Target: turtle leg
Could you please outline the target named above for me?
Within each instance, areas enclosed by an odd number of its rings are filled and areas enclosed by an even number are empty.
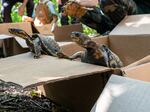
[[[79,58],[81,58],[83,56],[84,52],[85,51],[81,51],[74,53],[71,57],[70,55],[70,59],[73,60]]]
[[[71,58],[63,53],[61,52],[57,52],[56,54],[58,58],[70,59],[71,61]]]
[[[38,39],[33,40],[33,44],[34,54],[34,58],[37,59],[41,56],[41,52],[42,50],[40,41],[37,41],[40,39],[36,38]]]

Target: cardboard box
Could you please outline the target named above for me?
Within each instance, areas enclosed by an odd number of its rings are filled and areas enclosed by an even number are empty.
[[[20,37],[14,37],[16,36],[12,35],[8,32],[8,28],[17,28],[22,29],[28,33],[30,36],[32,33],[32,28],[31,23],[27,22],[20,22],[18,23],[4,23],[0,24],[0,44],[1,42],[0,46],[4,49],[3,50],[4,57],[12,56],[18,54],[25,53],[23,52],[28,52],[29,50],[24,40],[19,38]]]
[[[121,59],[124,63],[126,65],[128,65],[143,58],[148,55],[150,55],[150,31],[149,33],[150,25],[150,14],[145,14],[143,15],[134,15],[125,17],[114,29],[110,34],[109,37],[109,43],[110,47],[114,52],[118,54]]]
[[[48,56],[44,55],[39,59],[33,59],[33,55],[30,53],[27,53],[23,54],[6,58],[0,60],[0,70],[1,76],[0,74],[0,79],[7,81],[11,81],[19,84],[25,87],[27,87],[45,85],[44,88],[45,94],[55,101],[68,107],[72,110],[74,111],[79,112],[89,111],[101,92],[105,85],[110,75],[112,74],[111,69],[99,66],[83,63],[76,61],[72,61],[64,59],[58,59],[55,57]],[[39,87],[40,88],[43,86]]]
[[[53,35],[53,33],[51,31],[51,26],[52,28],[51,24],[45,24],[47,25],[39,26],[34,26],[40,34],[49,35]]]
[[[124,69],[123,68],[124,74],[124,76],[139,80],[141,80],[145,81],[150,82],[150,62],[148,63],[142,64],[137,66],[131,67]]]
[[[83,32],[82,24],[74,24],[70,25],[64,25],[60,27],[56,26],[54,30],[54,36],[56,41],[70,41],[71,39],[70,38],[71,32],[76,31]]]
[[[150,15],[141,15],[135,16],[129,16],[124,19],[110,34],[109,36],[101,37],[97,37],[95,41],[100,44],[105,44],[109,46],[111,50],[117,54],[123,62],[125,67],[126,66],[135,62],[150,54],[150,32],[146,31],[145,28],[145,23],[142,22],[144,22],[142,18],[148,17],[150,20]],[[88,93],[92,91],[92,93],[96,93],[98,92],[98,88],[97,92],[93,90],[94,88],[96,89],[99,85],[99,90],[100,89],[103,90],[102,86],[101,88],[100,86],[101,84],[98,84],[89,89],[88,88],[88,80],[86,83],[87,77],[82,77],[78,78],[79,82],[73,80],[77,80],[77,79],[64,81],[51,84],[49,84],[42,86],[41,87],[46,95],[58,102],[61,102],[65,104],[71,108],[75,112],[90,112],[89,108],[90,108],[93,101],[80,99],[81,98],[88,98],[90,97],[91,100],[95,100],[94,97],[97,97],[97,94],[94,96],[87,96]],[[77,51],[81,50],[85,50],[80,47],[74,43],[70,43],[70,45],[62,46],[63,51],[68,54],[70,55]],[[129,27],[133,29],[132,34],[128,31],[128,27],[125,25],[129,22],[136,22],[132,19],[136,17],[137,23],[143,24],[139,27],[134,28],[135,23],[132,27],[132,25]],[[97,82],[99,79],[95,77],[95,79],[93,75],[92,77],[94,80],[92,81],[91,85],[95,83],[93,81],[95,80]],[[146,23],[146,28],[150,29],[150,21],[148,25],[148,23]],[[80,92],[80,96],[78,95],[80,98],[77,98],[77,96],[73,94],[78,94],[79,91]],[[121,34],[120,35],[120,31],[123,26],[122,32],[126,32]],[[81,86],[85,81],[87,86]],[[138,33],[137,35],[137,31],[133,31],[138,29]],[[103,80],[102,76],[100,80]],[[87,93],[82,92],[85,90],[86,92]],[[87,91],[85,89],[89,90],[89,92]],[[104,86],[106,84],[104,83],[103,83]],[[100,76],[103,74],[99,74]],[[113,69],[112,72],[114,72]],[[142,31],[140,30],[143,29]]]
[[[65,54],[70,55],[71,55],[79,51],[84,50],[86,49],[84,49],[75,43],[73,42],[58,42],[61,47],[62,50]],[[94,41],[100,44],[103,44],[108,45],[108,36],[99,36],[101,37],[96,37],[92,38]]]
[[[63,104],[68,107],[75,112],[89,112],[99,95],[102,91],[110,75],[114,72],[112,69],[94,65],[84,64],[79,62],[64,60],[65,59],[60,60],[51,57],[45,58],[40,58],[39,60],[35,60],[28,54],[22,54],[22,55],[0,60],[1,65],[0,66],[1,79],[12,81],[23,85],[24,86],[31,86],[45,84],[39,87],[47,96],[51,98],[55,101]],[[109,36],[101,37],[94,38],[95,41],[100,44],[106,44],[120,57],[124,64],[126,66],[137,61],[138,60],[150,54],[150,37],[148,32],[145,33],[141,32],[140,35],[135,32],[131,35],[127,33],[128,27],[123,27],[126,23],[123,22],[132,22],[132,18],[138,17],[140,21],[144,16],[138,16],[133,16],[128,16],[111,32]],[[76,44],[72,42],[68,43],[60,43],[62,44],[61,48],[65,54],[70,55],[80,50],[85,50]],[[122,26],[124,29],[125,34],[121,35],[119,31]],[[22,78],[23,74],[27,77]],[[142,29],[146,28],[141,25]],[[15,63],[19,63],[16,66]],[[24,67],[26,69],[20,69]],[[149,27],[150,29],[150,24]]]
[[[0,34],[10,35],[9,31],[8,33],[8,28],[17,28],[22,29],[28,33],[30,36],[32,34],[32,30],[31,23],[29,22],[20,22],[16,23],[1,23],[0,26]],[[13,36],[14,36],[14,35],[13,34]]]
[[[19,38],[20,37],[15,37],[7,35],[2,35],[4,34],[0,35],[0,39],[2,43],[2,45],[3,53],[2,53],[4,57],[12,56],[15,55],[27,52],[29,51],[28,47],[26,45],[24,40]]]
[[[79,62],[74,61],[70,61],[62,59],[58,60],[58,59],[47,56],[43,56],[39,59],[37,60],[33,59],[33,58],[30,53],[28,54],[24,54],[4,59],[0,60],[1,65],[0,73],[1,71],[1,79],[8,81],[12,81],[21,84],[21,85],[30,87],[33,86],[40,86],[38,87],[45,95],[49,97],[53,100],[59,103],[63,104],[68,107],[72,110],[76,112],[87,112],[91,109],[98,97],[110,76],[113,72],[113,70],[112,69],[94,65],[87,64]],[[84,50],[76,44],[72,42],[62,43],[60,42],[61,47],[64,53],[68,55],[70,55],[79,50]],[[99,43],[109,45],[109,38],[110,37],[106,36],[104,37],[100,37],[94,38],[94,42],[95,41]],[[25,74],[26,78],[22,78]],[[14,64],[17,63],[17,65]],[[25,69],[20,69],[23,68]]]
[[[2,42],[2,46],[3,52],[2,50],[3,53],[1,54],[5,57],[11,56],[27,52],[29,51],[28,47],[26,45],[24,40],[19,38],[20,37],[15,37],[7,35],[2,35],[4,34],[0,35],[0,41]]]
[[[150,61],[150,55],[149,55],[145,57],[131,64],[130,64],[122,69],[122,70],[134,67],[147,63],[149,63]]]
[[[124,76],[132,78],[139,80],[141,80],[145,81],[150,82],[150,78],[149,73],[150,75],[150,68],[149,70],[150,66],[150,55],[147,56],[136,62],[131,64],[126,67],[122,68],[122,70],[124,74]]]
[[[150,83],[145,82],[132,79],[128,78],[124,78],[119,76],[114,76],[116,75],[112,76],[111,77],[108,82],[104,89],[104,90],[100,96],[90,112],[148,112],[150,109],[150,100],[149,95],[150,97],[150,90],[149,92],[150,87]]]
[[[51,29],[52,25],[50,24],[46,24],[48,25],[38,26],[33,26],[34,28],[32,29],[36,29],[35,33],[39,33],[42,34],[50,36],[49,35],[54,36],[54,39],[57,41],[71,41],[70,34],[71,36],[71,32],[76,31],[83,32],[82,24],[74,24],[70,25],[56,26],[53,33],[52,31],[51,33]]]

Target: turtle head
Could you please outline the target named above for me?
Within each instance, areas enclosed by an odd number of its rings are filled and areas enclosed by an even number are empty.
[[[97,45],[96,42],[95,42],[91,40],[89,41],[90,40],[84,42],[84,48],[95,49],[97,49]]]
[[[26,38],[30,37],[24,30],[15,28],[10,28],[8,29],[9,33],[10,33],[19,37],[23,38],[24,39],[28,39]]]
[[[91,41],[91,38],[87,36],[80,32],[73,32],[72,31],[71,36],[72,41],[76,42],[77,44],[83,47],[87,47],[84,45],[89,41]]]

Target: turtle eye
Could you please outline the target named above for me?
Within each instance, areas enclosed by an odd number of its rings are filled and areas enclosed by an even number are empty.
[[[78,37],[81,35],[78,33],[75,34],[77,38]]]

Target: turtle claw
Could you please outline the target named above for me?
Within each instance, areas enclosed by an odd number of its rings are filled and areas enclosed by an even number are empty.
[[[39,59],[41,57],[34,55],[34,59]]]
[[[69,56],[66,55],[61,52],[57,52],[56,54],[59,59],[63,59],[61,58],[72,60]]]

